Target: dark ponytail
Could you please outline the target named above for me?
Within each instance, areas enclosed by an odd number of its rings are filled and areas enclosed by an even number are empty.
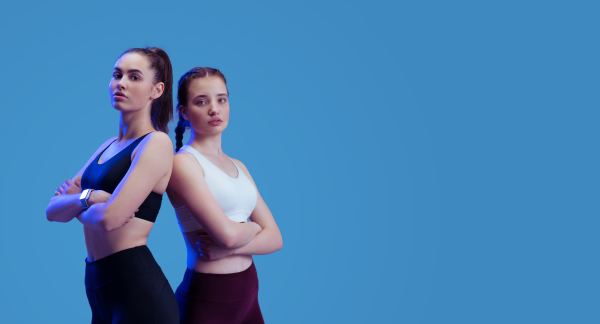
[[[141,54],[147,57],[150,63],[150,67],[154,70],[155,74],[154,83],[163,82],[164,84],[164,89],[163,94],[152,103],[151,114],[151,119],[153,127],[158,130],[168,134],[168,124],[173,118],[173,103],[172,99],[173,81],[173,75],[171,62],[166,52],[160,48],[154,47],[149,47],[145,48],[133,48],[128,50],[120,56],[129,53],[136,53]]]
[[[226,80],[224,75],[217,69],[206,67],[196,67],[185,73],[178,81],[177,106],[179,117],[178,123],[175,129],[176,137],[176,153],[183,145],[182,140],[186,128],[191,126],[190,125],[189,121],[185,120],[179,110],[179,106],[187,104],[188,96],[188,90],[189,86],[194,79],[204,77],[211,77],[215,76],[221,78],[226,86]]]

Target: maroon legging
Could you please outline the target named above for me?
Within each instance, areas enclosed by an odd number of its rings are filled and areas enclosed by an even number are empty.
[[[250,267],[242,272],[227,274],[212,274],[200,273],[187,269],[182,282],[177,289],[175,294],[179,307],[181,324],[207,324],[211,323],[252,324],[265,323],[258,303],[258,279],[256,269],[253,262]]]

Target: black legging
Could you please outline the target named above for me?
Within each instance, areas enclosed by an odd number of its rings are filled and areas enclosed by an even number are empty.
[[[116,323],[173,324],[179,324],[179,317],[178,306],[173,291],[161,269],[156,262],[147,246],[139,246],[117,252],[106,257],[92,262],[86,262],[85,284],[87,297],[92,311],[92,324]]]

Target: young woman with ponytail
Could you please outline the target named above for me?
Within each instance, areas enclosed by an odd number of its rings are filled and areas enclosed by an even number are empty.
[[[100,146],[80,171],[71,179],[64,182],[51,199],[46,210],[48,221],[67,222],[77,218],[83,225],[87,250],[85,281],[86,291],[92,313],[92,323],[151,323],[172,324],[179,323],[178,305],[171,287],[146,245],[148,236],[156,219],[170,177],[173,159],[172,146],[168,133],[167,123],[172,119],[172,68],[168,55],[160,48],[133,48],[122,54],[115,64],[109,86],[112,106],[120,113],[118,136],[111,137]]]
[[[227,126],[229,118],[229,96],[224,75],[218,69],[197,67],[184,74],[179,81],[178,96],[179,121],[176,129],[177,153],[174,157],[172,173],[167,192],[176,213],[187,250],[187,267],[183,281],[176,290],[182,324],[217,323],[265,323],[258,303],[258,277],[251,255],[272,253],[282,248],[282,238],[277,225],[269,209],[261,197],[246,167],[238,160],[229,158],[221,149],[221,135]],[[187,126],[191,128],[191,137],[186,146],[182,144],[183,134]]]

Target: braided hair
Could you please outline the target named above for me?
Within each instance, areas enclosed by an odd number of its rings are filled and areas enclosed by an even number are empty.
[[[226,85],[225,76],[217,69],[206,67],[195,67],[187,72],[179,79],[177,97],[177,110],[181,106],[186,106],[182,104],[187,104],[188,96],[188,89],[191,83],[195,79],[205,77],[211,77],[215,76],[221,78]],[[178,152],[183,145],[182,140],[185,129],[191,127],[189,122],[183,118],[181,111],[178,111],[179,119],[175,129],[176,137],[176,148],[175,152]]]

